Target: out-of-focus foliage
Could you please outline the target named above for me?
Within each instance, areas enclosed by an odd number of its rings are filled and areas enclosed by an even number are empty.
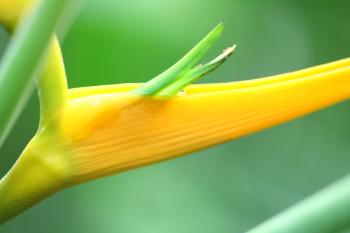
[[[242,232],[350,172],[349,166],[350,162],[350,106],[347,102],[278,127],[182,158],[135,170],[78,186],[60,193],[45,201],[1,227],[0,231],[6,233],[18,232],[35,233],[40,232],[91,233],[100,232],[139,233],[183,233]],[[217,23],[224,18],[226,27],[222,39],[209,55],[208,59],[226,47],[238,43],[237,51],[222,68],[205,78],[204,82],[239,80],[285,72],[350,56],[350,1],[305,1],[185,0],[172,1],[156,0],[88,0],[72,29],[66,36],[63,49],[70,87],[128,82],[137,82],[149,80],[177,60]],[[5,145],[0,151],[0,173],[4,175],[36,128],[38,120],[38,102],[34,96]],[[2,52],[8,36],[0,29],[0,50]]]

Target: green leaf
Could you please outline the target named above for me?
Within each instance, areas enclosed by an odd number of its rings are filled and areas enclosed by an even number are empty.
[[[199,65],[192,69],[188,71],[181,77],[180,77],[174,82],[159,92],[157,95],[162,96],[166,96],[170,97],[175,95],[180,91],[186,87],[188,85],[196,81],[204,76],[220,67],[234,51],[236,46],[235,45],[233,46],[228,48],[223,51],[224,52],[211,61],[203,65]]]
[[[33,74],[47,46],[59,18],[65,8],[71,1],[67,0],[54,1],[48,0],[42,0],[39,4],[29,16],[25,18],[23,22],[15,33],[14,37],[3,57],[3,60],[0,67],[0,146],[1,146],[26,102],[33,87]]]

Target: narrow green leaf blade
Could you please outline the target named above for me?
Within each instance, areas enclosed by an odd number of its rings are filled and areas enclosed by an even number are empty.
[[[156,77],[152,79],[136,90],[135,90],[137,94],[146,95],[153,95],[170,85],[172,83],[180,76],[197,64],[217,40],[220,36],[223,30],[224,26],[223,22],[221,22],[210,32],[193,48],[182,58],[176,63],[165,71]]]
[[[3,60],[0,66],[0,146],[1,146],[23,107],[33,86],[33,74],[37,65],[45,50],[59,18],[61,14],[70,0],[42,0],[32,13],[24,21],[16,32],[10,45],[3,57]]]
[[[209,73],[212,72],[221,66],[234,51],[236,46],[235,45],[233,46],[228,48],[224,50],[221,54],[211,61],[203,65],[200,65],[190,70],[180,77],[174,82],[170,85],[164,89],[157,93],[157,96],[161,96],[170,97],[175,95],[187,86],[192,83],[198,80]]]

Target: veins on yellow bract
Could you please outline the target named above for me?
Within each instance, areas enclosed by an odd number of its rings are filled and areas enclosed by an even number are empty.
[[[64,109],[62,119],[62,130],[64,135],[65,135],[73,141],[81,141],[93,135],[97,131],[111,126],[118,120],[118,116],[122,114],[127,109],[132,108],[136,102],[140,101],[143,97],[129,93],[111,93],[109,94],[103,94],[74,99],[69,101]]]

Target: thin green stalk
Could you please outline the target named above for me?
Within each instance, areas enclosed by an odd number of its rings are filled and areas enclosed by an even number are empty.
[[[0,87],[1,91],[0,112],[0,146],[1,146],[13,125],[24,105],[33,87],[33,74],[49,42],[54,29],[60,16],[70,0],[51,1],[42,0],[39,4],[29,16],[25,18],[19,28],[15,33],[14,38],[4,56],[3,61],[0,67]]]
[[[274,217],[249,231],[246,233],[332,233],[341,230],[350,223],[350,174],[339,181],[322,190],[308,198],[302,201],[298,204],[288,209]]]

